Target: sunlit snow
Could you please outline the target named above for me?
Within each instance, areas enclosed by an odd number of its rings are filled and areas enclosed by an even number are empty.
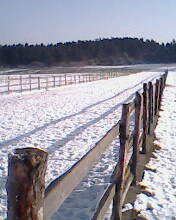
[[[90,150],[97,141],[120,119],[121,113],[121,104],[128,101],[133,98],[134,93],[142,88],[143,83],[151,80],[155,81],[164,71],[158,72],[143,72],[121,77],[82,84],[72,85],[46,91],[27,92],[20,94],[0,95],[0,130],[1,138],[0,147],[1,147],[0,156],[0,218],[5,218],[6,214],[6,192],[5,187],[7,172],[7,155],[14,149],[20,147],[37,147],[46,150],[49,154],[49,158],[46,179],[46,185],[68,169],[89,150]],[[67,200],[67,204],[65,207],[69,207],[69,212],[66,213],[63,206],[61,212],[57,215],[63,216],[58,219],[68,219],[68,215],[75,219],[88,219],[95,208],[96,203],[102,194],[103,190],[107,187],[111,173],[118,158],[118,140],[116,140],[102,157],[99,163],[97,163],[76,189],[75,194],[82,192],[82,199],[75,200],[74,205]],[[160,124],[167,123],[169,119],[173,123],[166,128],[166,124],[158,126],[156,134],[163,137],[159,140],[159,144],[171,149],[168,154],[173,155],[175,149],[174,140],[174,134],[176,114],[172,113],[167,120],[164,115],[160,119]],[[164,112],[174,111],[175,97],[175,89],[172,84],[172,87],[167,87],[165,93],[163,105],[167,106],[161,114],[167,114]],[[174,160],[167,159],[166,164],[170,163],[174,169]],[[87,197],[83,194],[86,186],[88,191]],[[162,159],[162,170],[167,167]],[[169,200],[174,202],[174,193]],[[156,153],[165,155],[161,151]],[[170,136],[169,130],[173,131]],[[139,208],[137,201],[135,205]],[[154,181],[157,181],[158,175]],[[163,202],[167,198],[163,198]],[[172,170],[173,174],[176,171]],[[82,204],[82,209],[79,208]]]

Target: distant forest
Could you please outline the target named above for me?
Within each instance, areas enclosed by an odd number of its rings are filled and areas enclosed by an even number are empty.
[[[176,43],[174,39],[171,43],[163,44],[165,43],[160,44],[153,40],[146,40],[135,38],[113,38],[109,39],[99,39],[92,41],[86,41],[70,42],[45,45],[43,44],[29,45],[26,43],[25,45],[21,44],[13,45],[0,45],[0,66],[14,66],[36,64],[40,64],[49,66],[56,65],[68,65],[72,64],[93,65],[113,65],[128,64],[151,63],[171,63],[176,62]]]

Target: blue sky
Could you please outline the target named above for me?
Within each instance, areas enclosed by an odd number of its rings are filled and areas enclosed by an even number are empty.
[[[176,36],[176,0],[49,0],[0,0],[0,45],[9,44],[27,43],[31,44],[42,43],[47,44],[52,43],[72,41],[83,40],[93,40],[99,38],[124,37],[135,37],[147,39],[153,39],[159,42],[171,42]]]

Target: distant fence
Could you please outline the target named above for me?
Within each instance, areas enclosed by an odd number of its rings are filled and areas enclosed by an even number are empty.
[[[18,75],[0,76],[0,93],[22,92],[26,91],[39,90],[45,89],[47,90],[50,88],[54,88],[67,85],[76,84],[95,81],[99,80],[103,80],[111,78],[118,77],[120,73],[94,73],[86,74],[88,73],[84,73],[80,74],[57,74],[53,75],[47,74],[49,75]]]
[[[147,135],[151,133],[151,125],[158,116],[161,103],[161,99],[166,82],[167,72],[166,72],[154,83],[151,82],[143,84],[143,92],[137,92],[134,100],[130,103],[123,103],[121,120],[111,128],[99,142],[65,173],[56,179],[44,190],[44,179],[46,167],[47,153],[38,149],[31,148],[17,149],[9,156],[9,172],[7,184],[8,200],[8,219],[18,219],[19,215],[24,216],[29,219],[49,219],[60,206],[96,162],[105,151],[105,150],[112,142],[114,140],[119,137],[120,143],[119,157],[108,186],[95,211],[92,220],[103,219],[103,218],[111,203],[113,200],[112,215],[112,220],[120,220],[122,217],[122,206],[131,183],[136,184],[136,177],[138,165],[139,152],[144,154],[150,149],[147,149],[146,141]],[[27,203],[23,201],[27,198],[29,198]],[[129,116],[134,115],[134,119]],[[18,200],[16,199],[18,195]]]

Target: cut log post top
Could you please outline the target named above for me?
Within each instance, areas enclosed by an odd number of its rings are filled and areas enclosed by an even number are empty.
[[[14,219],[37,220],[43,220],[43,209],[45,186],[45,175],[47,164],[47,160],[48,154],[44,151],[40,150],[36,148],[24,148],[22,149],[14,149],[13,153],[9,154],[8,167],[8,178],[6,186],[7,191],[8,203],[8,211],[7,215],[10,220]]]

